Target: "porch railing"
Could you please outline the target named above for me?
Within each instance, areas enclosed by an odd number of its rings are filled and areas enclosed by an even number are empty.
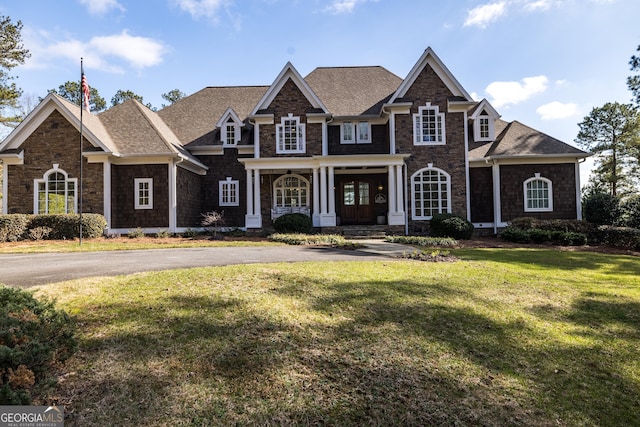
[[[286,214],[299,213],[309,216],[311,215],[310,207],[296,206],[298,207],[277,207],[271,209],[271,219],[274,220],[279,217]]]

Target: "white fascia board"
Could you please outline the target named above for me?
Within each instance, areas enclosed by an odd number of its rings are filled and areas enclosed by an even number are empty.
[[[452,93],[455,96],[461,96],[470,101],[472,98],[469,94],[457,80],[435,53],[431,47],[428,47],[398,88],[388,103],[392,103],[398,98],[404,97],[409,89],[414,83],[417,78],[428,63],[434,71]]]
[[[318,108],[322,109],[324,113],[329,113],[327,108],[291,63],[292,62],[288,62],[276,78],[272,84],[251,112],[250,116],[255,115],[260,110],[268,107],[280,91],[290,77],[314,108]]]
[[[236,147],[238,151],[238,154],[249,155],[253,155],[255,150],[255,149],[254,145],[242,145]]]
[[[274,114],[253,114],[248,116],[249,119],[254,123],[260,125],[265,125],[274,124]]]
[[[318,160],[318,165],[321,167],[380,167],[395,165],[404,165],[404,160],[410,156],[409,154],[376,154],[374,155],[346,155],[324,156],[313,157]]]
[[[186,149],[195,155],[224,155],[224,147],[221,145],[217,145],[215,146],[202,146],[190,147]]]
[[[23,165],[24,163],[24,150],[22,150],[18,153],[10,153],[0,154],[0,161],[1,161],[3,165]]]
[[[264,170],[265,169],[292,169],[311,168],[318,167],[318,165],[314,158],[307,157],[303,158],[287,157],[285,158],[241,158],[237,159],[240,163],[244,164],[246,169]]]
[[[335,125],[346,122],[368,122],[373,125],[383,125],[389,122],[389,115],[385,115],[381,116],[377,115],[361,115],[359,116],[334,116],[331,124]]]
[[[448,101],[448,103],[447,112],[451,113],[462,112],[468,112],[471,106],[477,105],[475,101]]]
[[[559,163],[566,163],[569,161],[575,161],[579,159],[588,157],[592,154],[579,155],[581,154],[559,154],[537,155],[530,154],[532,155],[506,156],[489,156],[483,159],[489,161],[495,161],[502,165],[513,164],[537,164],[542,163],[546,164]]]
[[[231,117],[234,123],[239,126],[244,126],[244,124],[237,114],[235,112],[230,106],[221,117],[216,124],[216,127],[221,128],[228,122],[229,117]]]
[[[381,111],[388,112],[392,112],[396,114],[409,114],[414,103],[408,102],[404,102],[400,103],[392,103],[394,104],[388,103],[384,104]]]

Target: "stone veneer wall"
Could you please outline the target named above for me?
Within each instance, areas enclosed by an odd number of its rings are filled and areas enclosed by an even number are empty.
[[[69,178],[80,178],[80,135],[79,131],[56,110],[52,112],[21,146],[24,151],[24,165],[8,165],[8,192],[5,196],[8,200],[8,213],[34,213],[34,179],[42,179],[44,174],[53,168],[53,164],[59,164],[58,168],[63,170],[67,173]],[[83,212],[104,214],[103,193],[104,189],[103,180],[103,164],[99,163],[90,164],[83,158]],[[89,142],[84,139],[84,150],[94,149]]]
[[[452,213],[465,217],[467,216],[466,194],[466,186],[464,117],[464,113],[447,113],[447,100],[453,95],[428,64],[420,74],[405,95],[399,102],[412,102],[411,113],[396,115],[396,146],[400,153],[410,153],[411,155],[407,160],[409,186],[411,176],[420,169],[426,168],[428,164],[432,163],[433,167],[441,169],[451,175],[451,197]],[[441,113],[445,112],[446,145],[426,146],[414,146],[413,141],[413,114],[418,113],[418,108],[424,105],[428,102],[433,106],[437,105]],[[410,223],[424,222],[411,220],[412,192],[409,188],[408,200],[409,218]],[[419,227],[421,224],[413,224]]]
[[[520,217],[533,217],[541,219],[577,219],[575,163],[566,164],[549,164],[500,166],[500,170],[502,221],[508,221]],[[552,181],[553,199],[553,212],[524,212],[524,181],[535,176],[538,172],[542,178],[546,178]]]

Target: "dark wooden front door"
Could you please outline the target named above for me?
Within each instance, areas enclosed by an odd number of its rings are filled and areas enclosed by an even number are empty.
[[[351,224],[375,224],[372,194],[373,188],[372,184],[369,180],[351,179],[345,179],[341,181],[340,189],[341,201],[341,216],[342,224],[346,225]]]

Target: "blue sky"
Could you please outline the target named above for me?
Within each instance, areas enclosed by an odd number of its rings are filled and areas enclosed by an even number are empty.
[[[207,86],[271,84],[288,60],[305,76],[317,66],[380,65],[404,78],[426,48],[430,45],[467,91],[478,99],[487,98],[506,120],[517,120],[572,144],[580,121],[592,108],[611,101],[630,102],[631,96],[625,84],[630,72],[628,62],[640,43],[640,0],[199,0],[0,0],[0,13],[24,24],[23,41],[33,56],[24,65],[12,70],[18,85],[28,95],[45,96],[47,89],[55,88],[69,80],[78,80],[80,57],[84,57],[84,68],[89,82],[108,102],[118,89],[131,90],[158,108],[164,101],[160,95],[176,87],[189,95]]]

